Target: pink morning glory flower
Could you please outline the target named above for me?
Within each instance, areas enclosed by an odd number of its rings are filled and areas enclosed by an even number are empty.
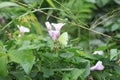
[[[102,66],[102,61],[99,61],[95,64],[97,65],[92,66],[90,69],[91,71],[98,70],[103,70],[104,68],[103,64]]]
[[[58,31],[60,31],[63,25],[64,27],[65,23],[56,23],[58,24],[54,23],[51,23],[52,26]]]
[[[51,36],[54,41],[59,37],[60,33],[59,31],[49,30],[51,31],[48,31],[50,36]]]
[[[48,30],[49,34],[55,42],[56,39],[57,40],[60,35],[60,31],[64,24],[65,23],[51,23],[51,25],[48,21],[46,22],[45,23],[45,24]]]
[[[48,31],[53,29],[52,28],[52,27],[50,23],[49,22],[45,22],[46,28],[47,26]]]
[[[19,30],[21,33],[30,32],[30,29],[23,26],[18,25],[16,26],[20,29]]]
[[[103,55],[105,53],[101,50],[100,51],[96,51],[92,53],[94,54]]]

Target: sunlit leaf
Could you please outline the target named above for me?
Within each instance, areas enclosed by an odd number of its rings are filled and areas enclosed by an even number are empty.
[[[83,58],[77,57],[75,59],[77,63],[83,63],[84,65],[85,66],[81,65],[80,68],[83,67],[84,67],[85,70],[84,75],[86,78],[90,73],[90,61]]]
[[[112,60],[116,59],[116,58],[118,54],[117,49],[111,49],[110,52],[110,60]]]
[[[115,35],[116,38],[120,38],[120,34],[119,33]]]
[[[110,0],[96,0],[97,5],[100,7],[102,7],[106,5]]]
[[[77,80],[80,76],[84,76],[84,74],[85,70],[83,69],[76,69],[78,68],[74,69],[71,71],[71,80]]]
[[[0,58],[0,75],[5,76],[7,76],[8,72],[7,70],[7,66],[8,60],[6,55],[2,56]]]
[[[11,60],[12,61],[13,61],[20,64],[23,68],[26,73],[29,74],[31,70],[34,63],[35,57],[33,55],[31,50],[27,51],[29,50],[25,50],[19,51],[21,50],[17,50],[15,51],[10,51],[9,53],[9,57]]]
[[[114,31],[118,29],[119,28],[119,24],[113,24],[111,28],[111,31]]]
[[[61,52],[60,57],[66,58],[70,58],[74,56],[74,53],[62,53]]]
[[[70,74],[69,72],[68,74],[64,74],[62,80],[71,80],[69,79],[71,75]]]
[[[96,1],[94,0],[85,0],[92,3],[96,3]]]
[[[55,6],[52,0],[46,0],[49,4],[51,6],[54,8],[55,8]]]
[[[0,3],[0,8],[8,7],[13,6],[17,6],[18,8],[19,5],[15,3],[11,2],[4,2]]]
[[[116,3],[120,5],[120,0],[114,0]]]

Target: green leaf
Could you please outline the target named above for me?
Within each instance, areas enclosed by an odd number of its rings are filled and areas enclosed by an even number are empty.
[[[105,45],[103,46],[101,46],[95,49],[94,51],[103,50],[105,50],[109,47]]]
[[[29,14],[31,15],[32,18],[33,16],[33,20],[32,20],[34,24],[36,30],[38,34],[43,35],[42,29],[42,25],[41,25],[36,17],[33,13]]]
[[[115,60],[118,54],[117,49],[111,49],[110,52],[110,60]]]
[[[66,58],[70,58],[74,56],[74,53],[62,53],[61,52],[60,57]]]
[[[103,6],[107,4],[110,0],[101,0],[103,5]]]
[[[0,76],[0,80],[12,80],[9,76],[5,77],[7,76],[3,77],[5,76]]]
[[[102,7],[106,5],[110,0],[96,0],[97,5],[100,7]]]
[[[25,76],[26,79],[24,80],[32,80],[30,76]]]
[[[0,41],[0,46],[4,46],[1,40]],[[1,32],[1,31],[0,30],[0,32]]]
[[[114,71],[118,74],[120,75],[120,67],[115,65],[114,66]]]
[[[77,80],[81,75],[81,77],[84,76],[85,69],[76,69],[78,68],[74,69],[71,71],[71,80]]]
[[[0,3],[0,9],[5,7],[16,6],[20,6],[18,4],[11,2],[4,2]]]
[[[96,1],[94,0],[86,0],[87,2],[96,3]]]
[[[55,6],[52,0],[46,0],[49,4],[51,6],[54,8],[55,8]]]
[[[116,3],[120,5],[120,0],[114,0]]]
[[[119,27],[119,25],[117,24],[113,24],[111,28],[111,31],[114,31],[118,29]]]
[[[86,61],[85,73],[85,75],[83,76],[87,77],[90,73],[90,61]]]
[[[80,12],[83,13],[90,13],[93,12],[89,9],[81,9]]]
[[[96,80],[101,80],[101,78],[100,74],[97,73],[99,72],[92,72],[93,78]]]
[[[41,42],[36,43],[32,43],[29,41],[24,41],[23,40],[22,45],[18,50],[23,50],[34,49],[38,48],[42,46],[44,46],[44,44],[39,43]]]
[[[25,80],[25,77],[23,72],[18,71],[16,72],[12,72],[11,74],[15,76],[18,80]]]
[[[0,59],[0,75],[5,76],[7,76],[7,61],[8,63],[7,55],[3,55],[5,56],[1,56]]]
[[[97,60],[98,58],[95,56],[91,54],[87,53],[84,53],[79,55],[85,58]]]
[[[115,35],[116,38],[120,38],[120,33],[119,33]]]
[[[33,55],[31,50],[27,51],[29,50],[21,50],[23,51],[17,50],[13,50],[8,52],[10,53],[8,54],[10,59],[12,59],[10,60],[20,64],[23,68],[26,73],[29,74],[34,63],[35,58],[34,55]]]
[[[54,74],[53,70],[46,68],[44,68],[42,69],[43,75],[46,79],[47,78],[53,75],[54,75]]]
[[[84,76],[87,77],[90,73],[90,61],[83,58],[77,57],[75,59],[77,63],[83,63],[84,65],[85,66],[81,65],[81,67],[85,69],[85,71]]]
[[[70,74],[68,73],[69,74],[65,74],[67,73],[63,74],[63,76],[62,80],[69,80]]]

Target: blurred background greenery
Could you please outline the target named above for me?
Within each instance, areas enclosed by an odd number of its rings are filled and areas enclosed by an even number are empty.
[[[83,73],[85,72],[84,70],[86,70],[86,78],[90,73],[90,64],[92,64],[99,60],[99,59],[104,61],[103,62],[106,67],[104,74],[101,72],[92,72],[93,76],[95,80],[103,80],[103,78],[107,80],[119,80],[120,76],[119,71],[120,69],[119,64],[119,55],[118,57],[120,46],[120,0],[0,0],[0,60],[2,67],[0,65],[0,71],[4,71],[6,71],[6,72],[0,74],[5,75],[6,75],[7,72],[7,66],[9,70],[10,71],[9,76],[6,77],[0,76],[0,79],[8,80],[12,80],[16,77],[20,80],[33,80],[29,77],[31,77],[35,80],[47,80],[52,79],[57,80],[61,80],[61,77],[65,79],[62,80],[69,80],[65,78],[71,77],[72,74],[74,79],[75,80],[79,77],[79,75],[73,74],[77,72],[80,74],[80,80],[84,80],[83,77],[84,77]],[[61,33],[64,32],[68,32],[69,36],[69,42],[68,44],[70,47],[64,49],[60,49],[59,53],[61,53],[59,57],[56,57],[54,53],[50,48],[53,43],[48,37],[45,36],[49,36],[45,24],[46,20],[52,23],[57,23],[61,22],[66,24],[62,29]],[[27,35],[22,38],[18,38],[18,34],[19,34],[18,30],[17,25],[22,25],[27,27],[31,30],[28,36]],[[34,67],[30,75],[24,75],[24,73],[19,65],[10,61],[6,62],[5,60],[9,60],[9,58],[13,58],[12,60],[22,64],[24,70],[25,70],[28,74],[31,69],[34,63]],[[91,53],[98,50],[102,50],[106,53],[111,53],[109,54],[105,54],[105,56],[95,56],[88,54],[84,53],[86,52]],[[76,68],[70,74],[66,71],[72,68],[71,67]],[[29,69],[26,69],[26,66],[24,62],[25,60],[28,61],[28,65]],[[67,68],[66,70],[62,69],[61,69],[61,73],[58,68],[63,68]],[[19,77],[18,75],[25,76],[23,77]],[[56,68],[56,72],[52,71]],[[35,64],[34,62],[34,59],[36,59],[36,60]],[[17,50],[21,48],[21,51]],[[20,58],[21,62],[18,62]],[[6,70],[2,70],[3,67]],[[40,75],[44,75],[40,77],[39,78]],[[100,78],[102,74],[102,78],[100,79]],[[26,79],[21,79],[25,77]],[[13,51],[10,50],[12,49]],[[23,51],[26,50],[28,51]],[[27,53],[29,54],[24,54]],[[80,70],[79,68],[80,65]],[[14,71],[16,72],[11,72]],[[7,79],[10,78],[12,79]]]
[[[85,50],[88,51],[92,51],[93,49],[100,48],[106,49],[109,48],[120,48],[119,45],[119,41],[120,35],[119,31],[120,27],[120,10],[119,5],[120,7],[120,1],[118,0],[1,0],[0,3],[0,36],[3,41],[9,40],[7,39],[9,34],[10,34],[17,29],[15,28],[16,24],[26,25],[32,28],[33,28],[33,32],[35,32],[41,35],[44,33],[46,35],[45,33],[46,31],[45,27],[44,22],[48,20],[48,21],[53,22],[63,22],[68,23],[62,30],[63,32],[66,31],[69,33],[70,39],[70,44],[72,41],[73,45],[80,46]],[[3,37],[3,32],[5,33]]]

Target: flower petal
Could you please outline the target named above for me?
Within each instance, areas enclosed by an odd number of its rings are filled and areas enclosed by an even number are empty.
[[[93,54],[103,55],[104,54],[102,50],[98,51],[95,51]]]
[[[52,28],[51,24],[47,21],[46,23],[45,21],[45,24],[48,30],[52,30]]]
[[[60,30],[63,26],[64,25],[66,24],[64,23],[56,23],[58,24],[54,23],[51,23],[51,25],[56,29],[54,30],[60,31]]]
[[[96,70],[103,70],[104,68],[103,64],[102,66],[102,61],[98,61],[94,67],[93,65],[90,69],[91,71]]]
[[[48,31],[50,36],[51,36],[54,41],[60,36],[60,32],[58,31],[57,31],[52,30]]]
[[[21,33],[30,32],[30,29],[23,26],[21,26],[17,25],[17,26],[19,29]]]
[[[60,30],[64,24],[65,23],[56,23],[58,24],[54,23],[51,23],[51,25],[48,21],[46,22],[45,23],[45,24],[48,30],[49,34],[55,42],[56,38],[57,40],[60,35]],[[56,28],[53,30],[52,27]]]

